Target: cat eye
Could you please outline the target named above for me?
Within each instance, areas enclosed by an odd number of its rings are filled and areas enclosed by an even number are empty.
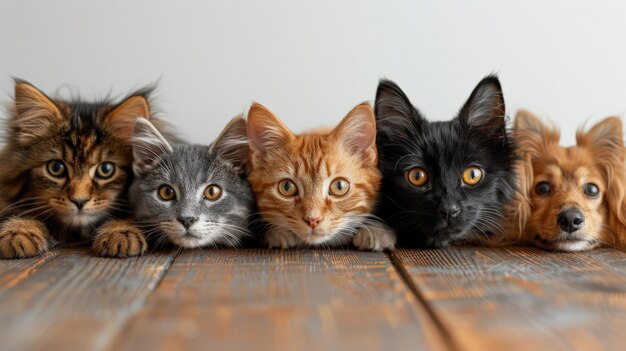
[[[409,182],[413,185],[419,187],[424,186],[428,181],[428,175],[426,171],[422,168],[418,167],[415,167],[410,170],[407,175],[408,179]]]
[[[111,177],[114,174],[115,170],[115,165],[112,163],[108,162],[104,162],[104,163],[99,164],[96,170],[96,176],[99,178],[103,179],[107,179]]]
[[[61,178],[67,175],[67,170],[65,165],[62,161],[58,160],[51,160],[53,161],[49,161],[47,165],[47,169],[48,173],[54,177]]]
[[[471,186],[476,185],[480,182],[483,178],[484,173],[483,173],[482,169],[476,166],[470,166],[463,172],[463,176],[462,178],[464,183]]]
[[[350,189],[350,184],[346,179],[342,178],[338,178],[334,180],[333,180],[331,184],[330,185],[330,194],[339,197],[345,196],[348,193]]]
[[[297,195],[297,188],[294,182],[288,179],[283,179],[285,180],[280,181],[278,187],[280,194],[286,197],[291,197]]]
[[[551,187],[549,183],[544,181],[545,182],[539,182],[535,187],[535,192],[539,195],[544,195],[548,194],[551,190]]]
[[[206,199],[214,201],[220,198],[222,194],[222,191],[220,187],[216,185],[209,185],[204,191],[204,195]]]
[[[594,198],[598,196],[600,191],[597,185],[593,183],[588,183],[584,185],[583,190],[584,194],[588,196],[589,197]]]
[[[158,190],[158,194],[159,198],[165,201],[171,201],[175,199],[176,195],[175,191],[171,186],[167,185],[161,185]]]

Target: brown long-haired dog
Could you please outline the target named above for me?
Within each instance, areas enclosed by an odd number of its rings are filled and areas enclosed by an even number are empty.
[[[576,136],[576,146],[564,147],[559,145],[560,132],[555,128],[547,125],[530,112],[523,110],[517,113],[514,126],[514,136],[517,143],[520,160],[518,164],[519,180],[519,192],[512,209],[513,214],[509,238],[515,238],[547,250],[564,251],[580,251],[589,250],[601,245],[622,246],[624,241],[624,227],[626,223],[625,197],[626,193],[625,151],[622,133],[622,123],[618,117],[609,117],[599,122],[587,131],[579,129]]]

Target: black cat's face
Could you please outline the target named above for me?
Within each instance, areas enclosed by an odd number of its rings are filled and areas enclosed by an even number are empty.
[[[376,105],[380,167],[384,175],[379,208],[380,215],[398,232],[400,244],[424,247],[442,247],[453,241],[464,241],[480,235],[488,236],[502,232],[503,205],[513,198],[515,178],[513,170],[514,148],[505,128],[504,103],[499,82],[496,77],[486,77],[476,88],[455,119],[444,122],[428,122],[412,105],[400,88],[392,81],[381,81],[377,92]]]

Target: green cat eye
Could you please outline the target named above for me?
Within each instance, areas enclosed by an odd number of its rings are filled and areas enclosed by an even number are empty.
[[[115,172],[115,165],[112,163],[108,162],[104,162],[104,163],[99,164],[96,170],[96,174],[98,178],[105,179],[112,177]]]
[[[63,161],[59,160],[52,160],[48,162],[47,167],[46,167],[49,174],[54,177],[59,178],[65,177],[67,173],[67,169]]]
[[[278,189],[281,195],[282,195],[286,197],[292,197],[296,195],[298,191],[296,186],[294,182],[288,179],[285,179],[278,183]]]

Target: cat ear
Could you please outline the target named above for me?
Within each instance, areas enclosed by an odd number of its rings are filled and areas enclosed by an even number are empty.
[[[145,118],[140,117],[135,119],[133,134],[131,141],[133,148],[133,170],[135,175],[139,175],[151,169],[164,153],[169,153],[173,151],[172,147],[156,128]]]
[[[131,95],[114,107],[112,111],[105,116],[104,121],[112,130],[114,135],[123,140],[129,140],[133,135],[135,121],[138,117],[142,117],[146,119],[150,119],[150,110],[147,98],[142,92],[131,94]]]
[[[525,154],[537,155],[541,153],[551,144],[558,144],[560,137],[558,130],[545,124],[534,114],[526,110],[519,110],[516,114],[513,130],[513,134],[520,153]]]
[[[25,144],[47,136],[52,131],[54,131],[63,120],[63,116],[57,105],[48,97],[34,86],[28,82],[16,79],[15,82],[15,115],[9,120],[8,125],[17,142]]]
[[[377,90],[375,102],[375,113],[377,121],[379,134],[385,136],[392,136],[397,134],[400,130],[404,130],[408,127],[414,129],[423,119],[419,113],[411,103],[409,99],[397,84],[390,80],[382,79],[379,83]]]
[[[230,121],[215,141],[211,146],[209,152],[217,157],[225,160],[229,162],[241,172],[245,170],[248,161],[249,153],[249,147],[247,135],[247,127],[245,119],[240,116],[237,116]]]
[[[461,110],[460,115],[465,126],[472,130],[476,131],[485,136],[494,139],[504,139],[506,136],[506,126],[505,105],[501,85],[498,78],[492,75],[485,78],[478,84]]]
[[[247,118],[247,132],[253,159],[259,159],[265,153],[270,150],[283,147],[294,136],[291,132],[271,111],[264,106],[255,102],[250,108]]]
[[[346,149],[351,153],[361,155],[364,162],[376,165],[377,161],[377,155],[375,142],[376,140],[376,121],[373,110],[369,103],[365,102],[358,105],[351,110],[331,133],[343,146]]]

